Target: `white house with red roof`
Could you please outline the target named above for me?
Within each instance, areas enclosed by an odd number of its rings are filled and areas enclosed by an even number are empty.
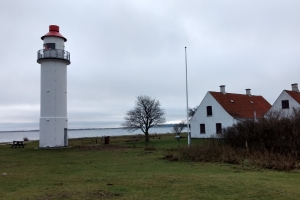
[[[282,111],[286,114],[291,114],[294,107],[295,108],[300,108],[300,95],[297,82],[293,84],[291,84],[292,88],[292,90],[283,90],[279,96],[274,103],[270,110],[271,111]]]
[[[220,92],[215,92],[209,91],[205,96],[199,106],[197,110],[193,116],[190,121],[191,131],[191,138],[208,138],[214,135],[221,133],[223,128],[230,126],[237,122],[249,119],[253,120],[254,119],[263,118],[268,111],[271,107],[270,103],[269,103],[261,96],[251,95],[251,89],[246,89],[246,94],[226,93],[225,89],[225,85],[220,85]]]

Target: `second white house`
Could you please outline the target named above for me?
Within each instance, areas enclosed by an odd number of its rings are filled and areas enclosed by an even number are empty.
[[[283,112],[288,115],[292,113],[293,112],[293,108],[300,108],[300,94],[297,83],[293,83],[295,84],[291,84],[292,88],[292,90],[283,90],[272,106],[272,107],[269,112],[275,111],[279,111]]]

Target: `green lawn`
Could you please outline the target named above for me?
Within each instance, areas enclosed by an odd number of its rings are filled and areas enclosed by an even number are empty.
[[[177,142],[172,134],[160,136],[161,138],[156,137],[149,142],[148,147],[153,151],[145,151],[145,144],[141,139],[135,143],[136,149],[133,141],[128,141],[132,137],[110,137],[110,145],[104,145],[98,140],[99,144],[92,144],[92,139],[85,139],[69,140],[69,144],[73,148],[51,150],[41,149],[35,149],[38,145],[37,141],[31,142],[24,148],[12,148],[8,145],[0,145],[0,174],[8,173],[0,177],[0,199],[124,199],[233,199],[300,199],[300,172],[294,171],[290,173],[264,170],[245,169],[241,166],[212,163],[201,163],[171,162],[161,158],[168,153],[177,153]],[[187,141],[185,137],[181,142],[181,146],[186,146]],[[201,140],[193,140],[192,143],[201,143]]]

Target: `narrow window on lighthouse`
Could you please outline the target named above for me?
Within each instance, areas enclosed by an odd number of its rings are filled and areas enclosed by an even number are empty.
[[[47,50],[55,49],[55,43],[45,43],[44,45],[44,49]]]

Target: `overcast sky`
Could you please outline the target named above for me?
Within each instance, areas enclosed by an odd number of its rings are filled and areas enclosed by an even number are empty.
[[[50,25],[59,25],[61,34],[69,40],[65,43],[65,49],[71,53],[71,63],[68,67],[68,108],[69,128],[88,127],[118,127],[122,123],[126,112],[133,107],[137,96],[146,95],[158,99],[165,110],[167,122],[175,122],[186,118],[185,73],[185,60],[184,47],[187,46],[189,106],[193,107],[199,105],[207,91],[219,91],[219,85],[226,85],[226,93],[245,93],[245,88],[250,88],[253,95],[262,95],[272,105],[283,89],[291,89],[291,83],[300,83],[300,11],[300,1],[296,0],[153,0],[87,0],[83,1],[65,0],[42,1],[38,0],[1,0],[0,5],[1,44],[0,56],[0,130],[17,129],[27,123],[29,128],[38,128],[40,105],[40,65],[36,62],[37,52],[42,46],[41,36],[47,33]]]

